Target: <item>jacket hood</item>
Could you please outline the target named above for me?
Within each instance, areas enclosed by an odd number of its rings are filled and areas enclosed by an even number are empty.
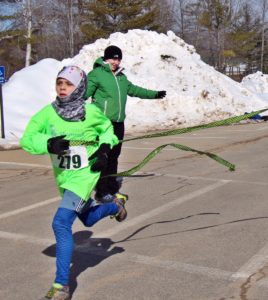
[[[110,68],[109,64],[104,61],[104,57],[100,57],[96,59],[93,65],[93,69],[95,69],[99,67],[101,67],[108,72],[112,72]],[[119,69],[117,70],[115,74],[117,75],[117,74],[121,73],[124,69],[125,68],[119,67]]]
[[[100,57],[96,59],[93,65],[93,69],[97,68],[98,67],[103,67],[106,71],[110,71],[110,69],[109,64],[108,64],[104,62],[104,58],[102,57]]]

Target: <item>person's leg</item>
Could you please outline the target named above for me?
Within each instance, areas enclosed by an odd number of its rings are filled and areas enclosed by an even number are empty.
[[[70,267],[72,256],[73,250],[73,246],[72,225],[77,215],[77,213],[73,210],[68,209],[59,207],[54,217],[52,225],[54,232],[56,240],[56,277],[54,283],[59,284],[63,286],[68,285]]]
[[[121,153],[122,145],[122,143],[120,143],[114,147],[111,151],[109,158],[108,165],[108,174],[116,174],[118,171],[118,160]],[[118,178],[116,177],[108,177],[108,185],[109,193],[113,195],[117,193],[118,192],[120,188],[122,183],[116,179]],[[123,140],[125,130],[123,121],[119,123],[115,123],[114,126],[114,130],[119,140]]]
[[[113,195],[119,191],[120,186],[120,182],[116,181],[116,177],[107,177],[101,178],[104,176],[106,176],[110,174],[116,174],[118,169],[118,159],[120,155],[122,146],[122,143],[119,143],[119,144],[113,147],[108,156],[108,164],[106,170],[101,173],[101,177],[98,182],[96,186],[96,194],[97,198],[101,198],[103,196],[107,194],[109,194]],[[123,140],[124,136],[124,123],[122,122],[112,122],[114,128],[114,132],[116,136],[117,136],[119,140]]]
[[[86,227],[90,227],[92,226],[100,220],[108,216],[112,216],[116,215],[119,211],[119,206],[115,203],[106,203],[104,204],[91,207],[80,214],[78,216],[79,218]]]
[[[69,280],[70,267],[72,256],[73,250],[73,246],[72,225],[77,216],[77,211],[83,203],[79,197],[75,194],[70,191],[66,190],[63,195],[62,200],[57,210],[53,219],[52,226],[55,235],[56,241],[56,277],[51,289],[47,292],[46,296],[42,298],[42,300],[53,299],[70,300],[69,288],[68,286]]]
[[[62,285],[68,285],[69,275],[69,270],[71,262],[73,250],[73,246],[72,225],[78,214],[81,210],[85,203],[79,196],[69,190],[65,190],[63,196],[53,220],[52,225],[54,232],[56,240],[56,276],[55,283]]]
[[[105,195],[109,193],[108,186],[108,177],[106,177],[108,174],[108,169],[104,169],[106,170],[102,170],[100,177],[97,183],[95,188],[96,192],[97,199],[98,198],[100,198]],[[108,160],[109,158],[109,153],[108,155]]]
[[[108,174],[116,174],[118,170],[118,159],[120,155],[122,146],[121,142],[120,144],[115,146],[111,151],[108,162]],[[113,176],[109,177],[107,177],[107,185],[109,193],[113,195],[118,192],[121,184],[117,181],[117,177]]]

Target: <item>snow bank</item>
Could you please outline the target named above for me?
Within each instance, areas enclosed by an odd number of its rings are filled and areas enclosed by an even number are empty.
[[[34,65],[15,73],[10,79],[8,83],[4,84],[3,92],[5,104],[5,122],[7,138],[20,137],[30,117],[38,110],[46,104],[54,100],[55,96],[54,87],[56,74],[63,65],[76,64],[87,72],[92,69],[94,61],[103,54],[104,49],[109,45],[113,44],[119,46],[123,51],[122,65],[129,80],[135,84],[151,89],[168,91],[165,99],[157,100],[143,100],[129,97],[127,107],[126,131],[129,133],[168,129],[178,127],[184,127],[213,121],[255,110],[265,106],[265,101],[255,92],[234,81],[203,62],[193,46],[187,44],[172,32],[165,34],[159,34],[152,31],[132,30],[125,34],[119,33],[112,34],[109,39],[99,39],[94,43],[83,47],[77,56],[59,62],[53,59],[45,59]]]

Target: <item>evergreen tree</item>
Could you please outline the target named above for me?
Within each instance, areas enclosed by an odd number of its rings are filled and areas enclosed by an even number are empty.
[[[23,53],[20,48],[20,44],[21,38],[25,32],[13,26],[17,17],[16,13],[11,15],[0,15],[0,65],[5,66],[6,70],[6,77],[8,78],[13,72],[19,68],[23,67],[24,59]]]
[[[260,19],[256,18],[254,20],[251,8],[247,3],[242,8],[240,17],[237,22],[233,24],[233,30],[227,35],[229,48],[233,51],[234,55],[233,63],[246,64],[246,72],[251,72],[258,64],[258,60],[260,49],[260,27],[261,29]]]
[[[223,69],[225,64],[225,60],[223,55],[225,48],[225,44],[226,32],[228,32],[232,18],[232,2],[229,0],[203,0],[203,11],[199,18],[199,23],[202,27],[207,29],[208,35],[208,43],[210,56],[212,60],[213,65],[219,69]]]
[[[135,29],[160,30],[160,26],[157,21],[159,14],[159,9],[155,0],[150,0],[146,1],[140,0],[100,0],[98,1],[90,1],[90,3],[84,6],[86,12],[81,26],[81,30],[84,35],[87,42],[92,42],[98,38],[107,38],[112,32],[126,32],[130,29]]]

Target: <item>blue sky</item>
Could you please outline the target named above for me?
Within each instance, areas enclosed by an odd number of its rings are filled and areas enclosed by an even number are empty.
[[[15,13],[18,6],[18,4],[16,3],[4,2],[0,1],[1,5],[0,6],[0,15],[11,15]],[[10,25],[10,21],[3,21],[5,22],[0,22],[0,31],[8,29],[9,23]]]
[[[16,3],[7,2],[3,1],[5,2],[0,1],[1,5],[0,6],[0,14],[4,14],[8,15],[13,13],[15,12],[17,7],[18,7],[18,4]]]

